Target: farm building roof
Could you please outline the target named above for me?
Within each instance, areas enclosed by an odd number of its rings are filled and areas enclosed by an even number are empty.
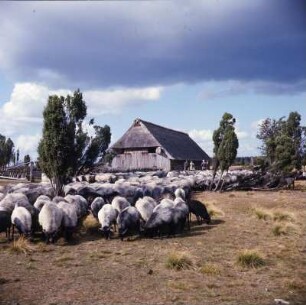
[[[188,134],[183,132],[174,130],[151,123],[140,119],[136,119],[131,127],[127,131],[112,147],[112,149],[135,149],[161,147],[169,154],[171,159],[180,160],[198,160],[209,159],[209,156],[201,149],[197,143],[190,138]]]

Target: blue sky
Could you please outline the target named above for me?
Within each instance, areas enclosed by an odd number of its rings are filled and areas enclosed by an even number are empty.
[[[41,135],[43,109],[50,94],[66,94],[80,87],[87,103],[89,115],[100,125],[107,124],[111,126],[113,143],[122,135],[137,117],[171,128],[185,131],[202,146],[208,154],[212,154],[212,131],[217,128],[224,111],[232,113],[237,119],[237,131],[240,144],[238,156],[258,155],[259,143],[256,139],[257,123],[268,117],[276,119],[287,115],[292,111],[298,111],[302,116],[302,124],[306,126],[306,2],[302,0],[211,0],[197,1],[141,1],[73,2],[0,2],[0,133],[11,137],[23,155],[28,153],[35,158],[37,144]]]

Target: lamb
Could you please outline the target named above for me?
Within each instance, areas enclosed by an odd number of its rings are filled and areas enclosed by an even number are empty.
[[[190,200],[189,203],[190,219],[191,217],[191,213],[195,215],[197,219],[199,224],[200,224],[202,220],[205,220],[208,225],[211,221],[211,218],[204,204],[204,203],[201,202],[197,200]]]
[[[61,226],[63,216],[63,212],[62,211],[56,204],[52,202],[47,202],[42,208],[39,214],[39,223],[42,227],[44,235],[45,233],[46,243],[52,242],[53,244],[55,237]]]
[[[70,240],[72,236],[72,234],[77,226],[77,220],[78,222],[77,214],[75,206],[71,204],[64,201],[58,203],[58,208],[62,210],[63,215],[62,222],[62,226],[64,230],[65,240]]]
[[[110,239],[111,229],[111,225],[116,223],[117,212],[113,207],[111,204],[105,204],[98,213],[98,219],[101,226],[100,230],[104,233],[106,239]]]
[[[113,207],[117,212],[118,215],[123,209],[124,209],[130,206],[130,204],[126,198],[120,196],[116,196],[112,201],[112,203],[111,203]]]
[[[98,216],[98,213],[101,209],[105,203],[104,199],[101,197],[96,197],[92,203],[91,204],[90,208],[92,213],[95,218],[99,217]]]
[[[30,212],[24,207],[20,207],[16,205],[12,213],[11,217],[11,221],[13,225],[13,236],[14,234],[14,227],[15,225],[20,235],[31,236],[32,224],[32,218]]]
[[[11,215],[10,213],[6,211],[1,211],[0,209],[0,233],[2,232],[6,232],[6,237],[9,241],[10,237],[11,221]]]
[[[128,206],[128,207],[122,210],[119,214],[117,218],[117,221],[120,239],[123,240],[123,238],[129,234],[130,234],[135,231],[139,234],[140,232],[140,215],[138,211],[135,207],[131,206]]]

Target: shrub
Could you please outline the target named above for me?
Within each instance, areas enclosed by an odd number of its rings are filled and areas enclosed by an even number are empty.
[[[185,269],[189,269],[193,264],[191,258],[184,253],[176,252],[171,252],[167,258],[166,263],[166,267],[169,269],[180,270]]]
[[[243,267],[252,268],[257,268],[265,265],[265,261],[259,253],[253,250],[243,250],[239,255],[237,259],[237,263]]]

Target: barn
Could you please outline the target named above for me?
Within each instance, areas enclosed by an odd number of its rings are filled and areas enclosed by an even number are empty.
[[[177,131],[154,124],[140,119],[135,119],[131,127],[126,132],[111,148],[115,155],[112,162],[112,168],[125,171],[132,170],[155,170],[159,169],[167,171],[172,170],[183,170],[185,160],[192,161],[195,165],[195,169],[200,169],[202,160],[210,161],[210,157],[200,148],[198,144],[191,139],[187,133]]]

